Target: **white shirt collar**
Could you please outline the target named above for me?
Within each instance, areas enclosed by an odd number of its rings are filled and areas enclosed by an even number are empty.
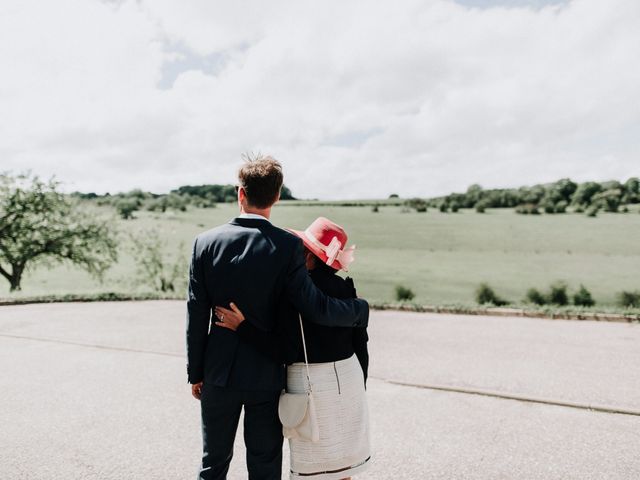
[[[242,213],[244,214],[240,214],[238,218],[255,219],[266,220],[267,222],[271,222],[267,218],[263,216],[258,214],[248,213]]]

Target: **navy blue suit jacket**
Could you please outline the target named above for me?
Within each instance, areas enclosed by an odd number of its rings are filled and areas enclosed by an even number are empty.
[[[280,390],[284,384],[284,366],[245,342],[240,342],[236,332],[217,326],[211,322],[213,306],[228,306],[232,301],[243,311],[245,318],[257,328],[266,332],[275,332],[279,320],[277,314],[280,302],[289,301],[309,321],[326,326],[367,327],[369,308],[366,301],[359,299],[338,300],[327,296],[314,285],[306,270],[301,239],[289,232],[274,226],[267,220],[248,218],[236,218],[230,222],[198,235],[194,243],[189,278],[186,337],[189,383],[203,382],[217,386],[248,390]]]

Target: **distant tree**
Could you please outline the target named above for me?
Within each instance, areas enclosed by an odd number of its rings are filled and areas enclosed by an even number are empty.
[[[399,198],[399,195],[394,193],[393,193],[391,194],[390,194],[388,198],[390,199]]]
[[[189,199],[171,192],[170,194],[163,196],[167,205],[167,208],[174,210],[185,211],[187,210],[187,206],[189,202]]]
[[[210,207],[210,202],[224,203],[235,202],[237,197],[234,185],[228,184],[224,185],[212,184],[205,184],[201,185],[186,185],[171,191],[182,196],[197,198],[202,199],[207,199]],[[297,199],[292,194],[291,190],[286,185],[282,185],[280,200],[293,200]]]
[[[468,208],[472,208],[482,199],[483,191],[482,187],[478,184],[473,184],[467,188],[466,195],[464,206]]]
[[[291,190],[285,185],[283,185],[281,190],[280,199],[283,200],[296,200],[296,199],[292,194]]]
[[[564,200],[568,203],[570,202],[573,195],[579,186],[574,182],[567,178],[558,181],[553,184],[550,189],[554,192],[554,199],[556,202]]]
[[[556,208],[554,203],[552,200],[548,199],[546,201],[544,198],[540,206],[543,208],[545,213],[549,214],[553,214],[556,212]]]
[[[156,230],[152,229],[131,237],[131,248],[137,267],[137,273],[140,282],[149,286],[155,291],[168,292],[176,291],[178,282],[186,277],[187,259],[182,255],[178,254],[172,262],[168,259],[166,254],[167,244],[166,239]],[[184,250],[184,244],[180,244],[179,252]]]
[[[58,183],[54,181],[44,182],[35,176],[27,175],[13,176],[5,174],[0,176],[0,274],[9,281],[11,291],[20,290],[22,277],[27,268],[46,262],[60,262],[67,261],[83,268],[99,278],[117,259],[117,245],[116,234],[107,221],[102,221],[87,213],[82,212],[71,199],[58,191]]]
[[[75,197],[82,199],[86,199],[89,200],[98,198],[97,194],[93,192],[85,193],[84,193],[76,191],[70,194],[70,196]]]
[[[536,185],[532,187],[521,187],[519,190],[520,199],[521,203],[538,205],[542,199],[545,195],[546,191],[545,187],[541,185]]]
[[[413,198],[405,201],[405,205],[410,208],[414,208],[417,212],[426,212],[427,210],[427,203],[424,199],[418,198]]]
[[[159,211],[164,213],[167,209],[168,203],[166,199],[166,196],[162,196],[160,197],[155,199],[149,202],[146,207],[147,210],[156,212]]]
[[[568,202],[564,200],[562,200],[555,204],[555,213],[566,213],[566,210],[568,206]]]
[[[616,180],[609,180],[611,181],[606,181],[601,183],[602,190],[624,190],[624,185],[620,182]]]
[[[640,180],[636,177],[632,177],[627,180],[624,185],[624,189],[625,195],[624,203],[640,203]]]
[[[622,200],[622,189],[608,189],[595,194],[592,198],[592,205],[596,205],[601,207],[607,212],[617,212]]]
[[[598,205],[593,205],[589,207],[588,207],[585,212],[588,217],[596,217],[600,209],[600,206]]]
[[[540,213],[538,209],[538,206],[534,204],[521,204],[516,207],[515,212],[519,214],[526,214],[537,215]]]
[[[579,185],[572,197],[571,203],[577,206],[581,206],[585,208],[591,204],[592,197],[601,191],[602,191],[602,187],[599,183],[593,182],[586,182]]]
[[[130,219],[134,218],[133,213],[139,209],[141,205],[141,201],[134,197],[132,198],[121,198],[116,201],[115,207],[118,213],[122,219]]]
[[[152,197],[152,194],[145,192],[140,189],[135,189],[128,192],[120,194],[118,195],[122,198],[131,198],[136,199],[142,202],[147,199]]]

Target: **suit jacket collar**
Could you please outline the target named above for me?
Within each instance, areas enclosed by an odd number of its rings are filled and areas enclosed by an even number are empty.
[[[256,227],[268,225],[271,225],[271,222],[269,220],[260,218],[247,218],[237,217],[228,222],[233,225],[245,227]]]

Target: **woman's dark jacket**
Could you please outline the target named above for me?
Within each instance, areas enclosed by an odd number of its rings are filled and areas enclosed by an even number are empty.
[[[355,352],[363,371],[366,382],[369,359],[367,345],[368,337],[366,328],[325,327],[306,321],[303,317],[303,322],[309,363],[322,363],[333,362],[350,358]],[[272,358],[287,364],[304,361],[298,313],[289,302],[283,301],[280,306],[277,332],[264,332],[247,321],[242,322],[236,331],[241,339],[252,345],[258,350]],[[322,265],[308,272],[317,288],[327,295],[339,299],[356,298],[356,292],[352,278],[339,277],[332,268]]]

